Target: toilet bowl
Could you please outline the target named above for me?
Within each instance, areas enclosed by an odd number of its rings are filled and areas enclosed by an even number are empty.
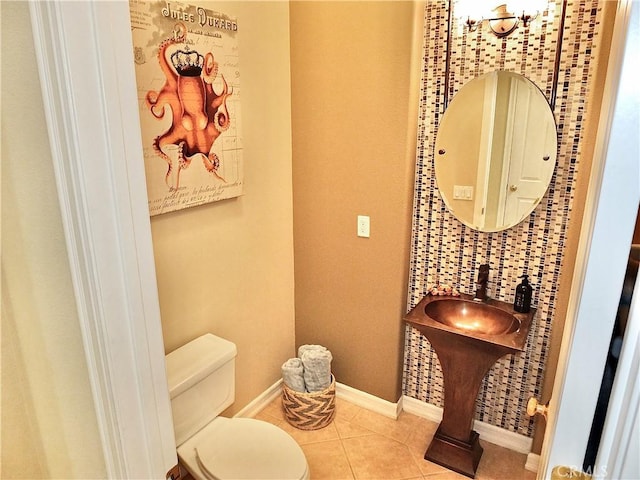
[[[183,467],[197,480],[253,479],[302,480],[309,478],[308,464],[301,448],[290,435],[278,427],[267,422],[248,418],[227,418],[217,416],[233,402],[235,397],[235,344],[211,334],[207,334],[166,355],[166,363],[178,457]]]

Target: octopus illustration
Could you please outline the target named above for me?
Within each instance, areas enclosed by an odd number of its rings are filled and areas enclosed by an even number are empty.
[[[216,139],[229,128],[230,118],[226,103],[227,98],[233,94],[222,74],[222,93],[214,92],[213,83],[218,74],[218,65],[211,52],[202,55],[186,45],[187,30],[184,24],[180,23],[174,27],[173,37],[162,42],[158,51],[158,62],[167,80],[160,91],[148,91],[146,95],[146,103],[155,119],[161,120],[170,114],[171,123],[168,129],[153,140],[153,149],[168,165],[165,181],[170,190],[177,190],[179,186],[180,171],[190,166],[193,157],[200,156],[207,171],[223,181],[225,180],[218,172],[220,161],[218,157],[211,149]],[[172,159],[164,152],[167,145],[177,145],[178,163],[175,184],[170,184],[170,179],[173,168]],[[176,50],[167,58],[171,45],[185,43],[185,48]]]

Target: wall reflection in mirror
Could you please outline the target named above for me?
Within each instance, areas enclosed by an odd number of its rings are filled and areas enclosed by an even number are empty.
[[[435,148],[435,170],[438,187],[445,204],[455,217],[466,225],[483,232],[495,232],[515,226],[532,212],[545,194],[554,171],[557,153],[557,138],[555,121],[546,97],[531,81],[516,73],[504,71],[493,71],[472,80],[463,86],[450,103],[443,117],[437,134]]]

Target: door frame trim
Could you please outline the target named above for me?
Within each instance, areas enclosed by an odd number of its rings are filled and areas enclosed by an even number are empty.
[[[88,369],[108,478],[165,478],[167,471],[177,463],[164,361],[164,354],[145,180],[128,2],[76,2],[32,0],[29,5],[45,113],[68,256]]]
[[[581,470],[605,363],[628,258],[639,198],[637,154],[627,141],[621,145],[615,122],[625,102],[618,102],[625,51],[633,0],[620,0],[617,9],[591,174],[577,254],[578,261],[572,282],[567,315],[545,433],[540,463],[539,478],[550,478],[553,467],[563,465]],[[609,458],[600,459],[608,464]]]

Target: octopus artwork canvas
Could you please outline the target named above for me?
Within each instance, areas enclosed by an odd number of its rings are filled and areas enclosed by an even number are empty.
[[[240,80],[237,37],[239,28],[237,20],[215,10],[211,1],[195,5],[182,2],[129,0],[130,12],[145,168],[150,215],[156,215],[242,195],[243,173],[240,101]]]

